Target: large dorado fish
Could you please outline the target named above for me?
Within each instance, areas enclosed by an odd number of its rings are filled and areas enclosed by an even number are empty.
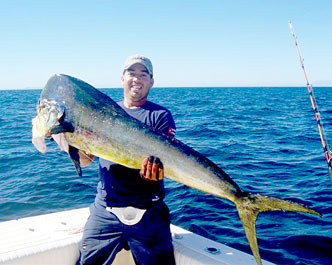
[[[271,197],[243,192],[240,188],[226,173],[210,160],[178,140],[170,138],[144,125],[130,116],[109,97],[85,82],[69,76],[57,74],[51,77],[42,92],[37,109],[36,127],[41,136],[63,132],[67,141],[70,146],[88,153],[123,165],[127,167],[139,169],[144,158],[151,155],[158,157],[164,163],[165,176],[192,188],[232,201],[236,206],[252,251],[257,263],[261,264],[256,235],[255,225],[258,214],[265,211],[295,211],[320,215],[318,212],[296,203]]]

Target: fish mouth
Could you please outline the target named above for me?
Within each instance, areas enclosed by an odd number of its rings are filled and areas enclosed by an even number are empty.
[[[65,111],[64,107],[60,105],[55,101],[54,100],[50,101],[46,99],[41,99],[43,100],[40,100],[37,106],[37,118],[38,116],[37,128],[40,133],[45,136],[46,135],[53,129],[61,124],[61,123],[64,118]]]

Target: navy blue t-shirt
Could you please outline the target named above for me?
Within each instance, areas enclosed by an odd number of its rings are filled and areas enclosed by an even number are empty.
[[[164,185],[163,181],[147,181],[142,179],[138,169],[131,169],[101,158],[99,160],[99,181],[97,190],[96,203],[103,206],[123,207],[128,206],[133,206],[139,208],[148,208],[152,206],[157,202],[163,199],[165,195],[164,190]],[[170,111],[163,107],[148,101],[142,106],[136,109],[129,109],[125,107],[123,101],[118,103],[128,114],[134,118],[155,129],[159,130],[170,137],[174,137],[175,128],[175,124]]]

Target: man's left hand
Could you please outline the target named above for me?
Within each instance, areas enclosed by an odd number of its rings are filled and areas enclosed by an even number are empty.
[[[164,170],[163,165],[159,158],[157,157],[151,156],[149,157],[144,159],[142,165],[140,172],[141,177],[145,180],[158,181],[162,180],[164,177]]]

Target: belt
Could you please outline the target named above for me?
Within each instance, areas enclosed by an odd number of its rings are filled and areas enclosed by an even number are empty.
[[[123,223],[127,225],[134,225],[138,223],[142,218],[144,214],[146,211],[146,209],[141,209],[130,206],[126,207],[106,207],[106,210],[112,213],[117,216],[118,219]]]

